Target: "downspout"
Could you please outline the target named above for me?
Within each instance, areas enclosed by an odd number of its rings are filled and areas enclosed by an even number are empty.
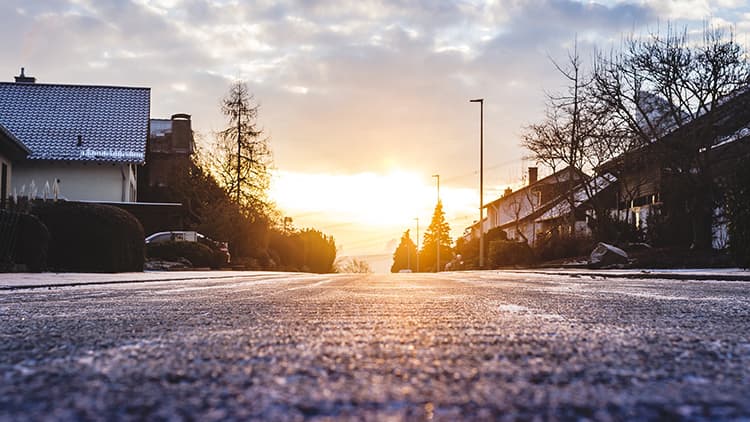
[[[126,202],[126,196],[127,178],[125,174],[124,167],[122,164],[119,167],[121,171],[122,182],[121,185],[121,202]]]

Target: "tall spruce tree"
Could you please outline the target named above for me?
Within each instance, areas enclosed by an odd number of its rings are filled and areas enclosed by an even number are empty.
[[[391,272],[395,273],[405,269],[414,270],[416,267],[416,260],[417,254],[416,247],[410,236],[410,230],[406,230],[403,234],[400,243],[395,251],[393,255],[393,263],[391,268]]]
[[[267,195],[270,183],[270,168],[272,164],[272,156],[267,137],[263,137],[263,131],[258,127],[257,120],[259,106],[254,103],[254,98],[243,81],[238,81],[232,84],[227,94],[222,100],[221,109],[227,119],[228,127],[217,134],[216,144],[211,152],[210,163],[218,180],[227,192],[242,208],[249,215],[267,217],[272,210]]]
[[[452,250],[451,246],[452,242],[450,234],[450,227],[445,219],[445,215],[441,201],[437,202],[431,222],[424,235],[422,248],[420,252],[420,266],[423,271],[433,271],[442,270],[446,264],[452,259]],[[437,263],[437,248],[440,247],[440,264]]]

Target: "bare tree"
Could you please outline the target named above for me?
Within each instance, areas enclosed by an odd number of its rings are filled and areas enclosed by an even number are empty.
[[[522,136],[522,145],[532,153],[530,158],[552,170],[558,184],[564,191],[570,210],[568,222],[572,234],[576,219],[575,211],[584,201],[594,201],[595,196],[601,188],[601,181],[595,177],[588,177],[587,174],[596,174],[602,164],[622,152],[617,142],[610,142],[610,138],[602,136],[607,125],[601,109],[589,91],[593,81],[593,75],[585,70],[576,42],[564,65],[552,60],[553,66],[567,83],[567,89],[563,93],[547,94],[546,114],[542,122],[528,126]],[[570,169],[564,173],[559,170]]]
[[[339,261],[336,265],[336,273],[373,273],[372,269],[367,261],[363,259],[353,257]]]

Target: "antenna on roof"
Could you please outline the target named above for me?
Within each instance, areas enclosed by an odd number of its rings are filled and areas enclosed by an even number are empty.
[[[15,77],[15,82],[18,83],[33,83],[37,82],[35,77],[27,76],[25,74],[25,68],[21,66],[21,70],[20,75]]]

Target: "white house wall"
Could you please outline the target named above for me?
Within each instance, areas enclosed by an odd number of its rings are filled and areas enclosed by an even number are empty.
[[[32,180],[37,188],[37,197],[42,197],[46,182],[52,187],[55,181],[59,179],[59,197],[68,200],[75,200],[125,202],[136,202],[136,182],[134,165],[129,164],[97,163],[92,163],[25,161],[14,166],[14,175],[10,194],[15,194],[29,196]]]
[[[538,195],[524,191],[515,192],[503,200],[488,207],[488,218],[489,226],[485,227],[485,231],[497,227],[522,219],[533,212],[539,206],[538,201]]]

